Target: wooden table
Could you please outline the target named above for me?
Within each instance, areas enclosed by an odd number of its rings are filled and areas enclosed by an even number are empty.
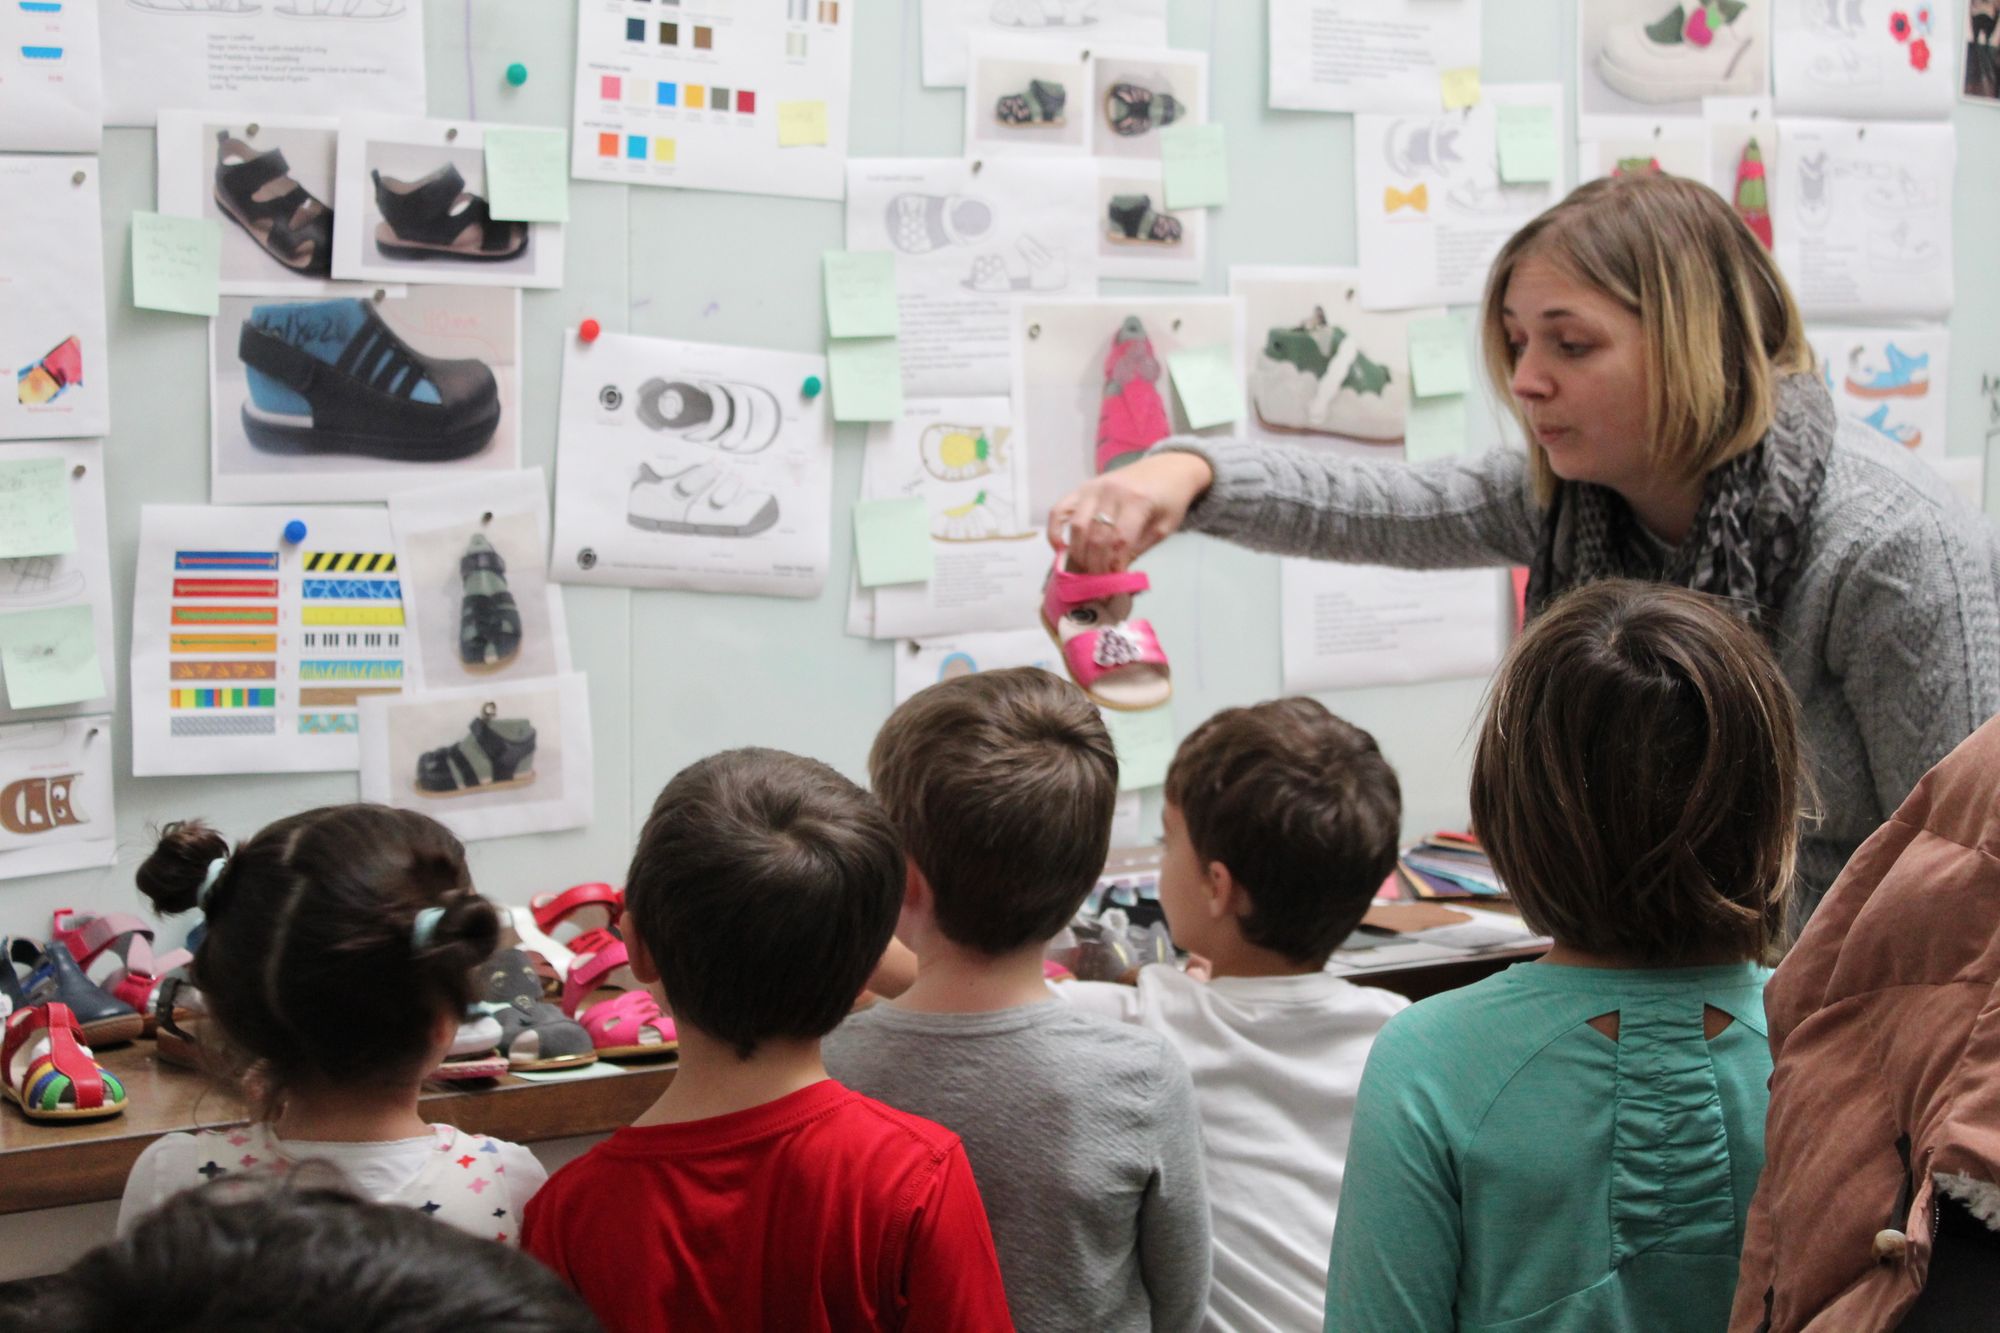
[[[131,1103],[123,1114],[105,1120],[65,1124],[28,1122],[11,1102],[0,1107],[0,1215],[119,1198],[131,1166],[148,1145],[165,1133],[238,1125],[246,1119],[242,1104],[204,1076],[158,1060],[150,1039],[98,1052],[102,1064],[124,1083]],[[673,1063],[634,1066],[621,1076],[533,1082],[509,1076],[491,1084],[426,1094],[418,1107],[425,1119],[520,1143],[605,1133],[630,1123],[662,1093],[673,1077]]]

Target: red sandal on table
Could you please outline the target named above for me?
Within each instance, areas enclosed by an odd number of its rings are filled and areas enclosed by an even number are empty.
[[[155,932],[146,921],[129,913],[94,914],[70,909],[58,909],[52,918],[52,940],[63,945],[94,982],[145,1017],[145,1035],[152,1035],[155,1025],[155,996],[162,979],[168,972],[192,962],[192,953],[180,948],[155,956],[152,947]]]
[[[595,882],[575,885],[559,893],[536,895],[529,903],[536,926],[555,940],[573,946],[576,938],[594,929],[614,930],[624,909],[622,891],[606,883]],[[573,915],[602,912],[602,921],[592,921],[587,915],[582,921],[571,921]]]
[[[1060,647],[1071,678],[1100,706],[1121,711],[1145,711],[1165,704],[1173,694],[1167,658],[1149,621],[1131,618],[1133,596],[1150,588],[1148,576],[1135,571],[1089,574],[1066,570],[1066,549],[1059,549],[1045,588],[1042,616],[1044,626]]]
[[[570,941],[575,957],[563,990],[562,1010],[586,1029],[598,1056],[606,1058],[660,1058],[678,1053],[677,1032],[672,1018],[664,1014],[651,994],[641,987],[629,970],[626,944],[610,931],[596,929]]]
[[[63,1121],[106,1118],[121,1113],[128,1103],[123,1083],[97,1063],[89,1047],[83,1043],[79,1026],[68,1007],[54,1003],[17,1010],[6,1021],[4,1043],[0,1043],[0,1074],[4,1074],[4,1091],[31,1121]]]

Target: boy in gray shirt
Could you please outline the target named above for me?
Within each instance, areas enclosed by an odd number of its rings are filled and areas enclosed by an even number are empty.
[[[985,1204],[1014,1321],[1023,1333],[1196,1330],[1201,1326],[1210,1281],[1210,1226],[1190,1074],[1173,1046],[1158,1034],[1079,1013],[1049,992],[1043,979],[1043,948],[1072,918],[1105,863],[1118,769],[1111,741],[1095,709],[1077,686],[1037,668],[1020,668],[959,677],[930,687],[894,711],[869,756],[872,785],[904,838],[909,873],[897,936],[917,955],[917,980],[899,998],[855,1014],[823,1042],[827,1072],[854,1090],[942,1124],[961,1137]]]

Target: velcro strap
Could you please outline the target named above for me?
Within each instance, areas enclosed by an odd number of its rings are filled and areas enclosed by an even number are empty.
[[[105,1090],[100,1070],[94,1060],[83,1051],[76,1039],[76,1029],[69,1024],[59,1025],[52,1021],[49,1028],[50,1056],[56,1071],[70,1080],[74,1107],[80,1110],[101,1108],[104,1104]],[[65,1008],[64,1015],[73,1018]]]
[[[474,721],[471,728],[471,735],[497,768],[507,751],[507,742],[483,717]]]
[[[240,330],[238,355],[243,364],[271,375],[303,394],[310,391],[324,366],[322,362],[247,321]]]
[[[551,931],[573,912],[589,906],[603,906],[614,920],[623,909],[623,901],[620,891],[607,883],[593,882],[573,886],[558,894],[538,896],[531,901],[531,911],[538,926],[544,931]]]
[[[1057,620],[1071,608],[1090,602],[1120,595],[1141,593],[1150,589],[1149,577],[1143,573],[1133,570],[1104,573],[1080,573],[1057,568],[1052,575],[1045,598],[1052,621]]]
[[[573,965],[568,980],[572,988],[586,990],[610,972],[627,963],[628,953],[625,943],[607,930],[594,930],[571,942],[579,957]]]
[[[443,750],[452,766],[459,786],[468,788],[480,785],[477,774],[470,761],[458,746],[452,746]]]
[[[454,165],[447,165],[442,175],[422,186],[401,196],[411,211],[423,215],[442,217],[448,213],[452,205],[464,191],[465,181]]]
[[[230,191],[240,196],[239,202],[244,206],[262,209],[266,204],[251,200],[254,192],[270,182],[289,175],[288,164],[281,150],[273,150],[224,167],[223,171]]]
[[[461,557],[460,567],[461,577],[466,577],[478,572],[489,572],[503,575],[506,571],[506,564],[497,551],[488,550],[469,553]]]

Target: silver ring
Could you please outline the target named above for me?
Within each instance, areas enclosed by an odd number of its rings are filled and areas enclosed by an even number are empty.
[[[1092,516],[1092,522],[1111,526],[1115,526],[1116,522],[1115,518],[1111,514],[1104,512],[1098,512]]]

